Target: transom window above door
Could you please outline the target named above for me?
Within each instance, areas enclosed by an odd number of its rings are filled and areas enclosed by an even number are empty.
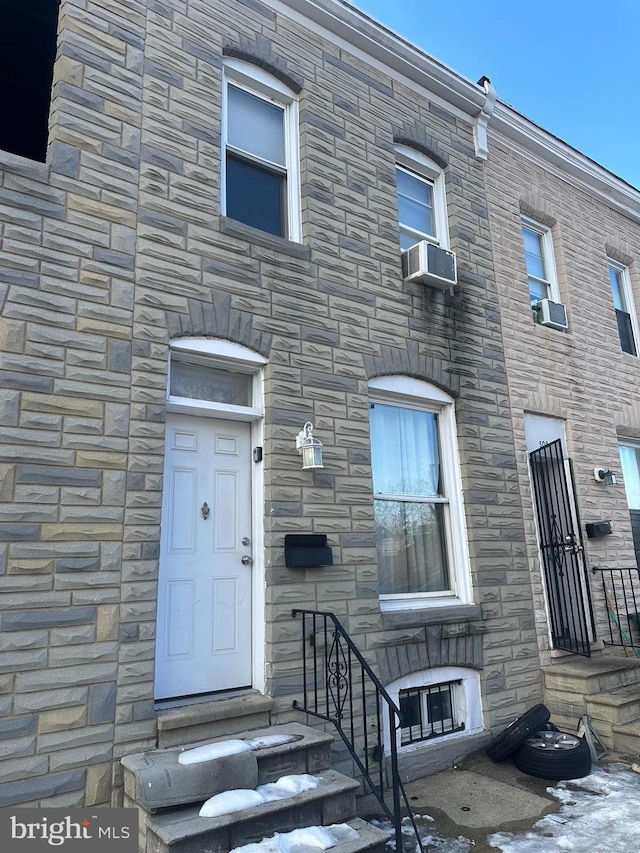
[[[271,234],[291,240],[300,240],[300,217],[298,153],[297,102],[286,86],[260,69],[238,60],[229,60],[225,65],[225,77],[223,106],[224,156],[222,182],[223,188],[222,209],[226,216]]]
[[[261,417],[263,413],[262,372],[266,359],[245,347],[227,341],[214,339],[183,338],[171,341],[167,395],[167,407],[169,411],[194,414],[196,410],[203,415],[251,420]]]

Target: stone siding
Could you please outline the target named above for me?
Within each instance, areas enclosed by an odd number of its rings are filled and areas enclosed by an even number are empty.
[[[392,655],[409,646],[414,660],[463,663],[481,670],[487,726],[496,727],[541,698],[541,684],[517,461],[487,212],[483,162],[475,157],[471,121],[323,34],[258,2],[185,3],[180,0],[62,0],[47,165],[0,153],[1,355],[0,559],[3,595],[0,640],[3,655],[0,778],[2,802],[75,807],[120,802],[120,756],[156,745],[153,680],[168,347],[172,337],[209,335],[242,344],[266,356],[264,441],[267,692],[275,698],[275,718],[285,719],[300,688],[299,627],[290,614],[295,606],[334,610],[384,678],[393,676]],[[378,598],[368,423],[367,380],[399,372],[432,382],[455,396],[465,513],[476,607],[460,614],[457,628],[443,617],[434,627],[417,611],[400,630],[383,624]],[[276,239],[220,216],[221,69],[224,55],[251,60],[299,90],[302,244]],[[461,285],[454,296],[403,282],[400,272],[393,141],[420,145],[444,166],[451,244],[457,254]],[[294,532],[326,532],[335,557],[333,567],[295,571],[284,567],[284,534]],[[325,470],[302,473],[292,440],[308,418],[325,446]]]
[[[524,427],[524,413],[546,415],[565,420],[568,455],[573,458],[578,504],[582,523],[611,518],[614,535],[585,540],[587,564],[621,568],[635,564],[632,533],[618,450],[618,438],[637,436],[640,425],[640,383],[637,358],[621,350],[607,267],[607,256],[628,265],[636,305],[640,304],[640,278],[636,264],[640,255],[640,212],[633,218],[625,216],[591,192],[516,154],[499,138],[491,140],[491,157],[487,167],[487,193],[505,352],[517,452],[517,469],[526,520],[526,547],[534,591],[538,639],[544,662],[549,660],[549,635],[534,523],[534,509],[529,482]],[[520,219],[524,213],[551,228],[561,301],[566,305],[569,325],[567,333],[532,323]],[[589,572],[599,640],[608,629],[606,607],[601,599],[601,583]],[[613,470],[618,476],[618,485],[609,487],[595,481],[594,466]]]

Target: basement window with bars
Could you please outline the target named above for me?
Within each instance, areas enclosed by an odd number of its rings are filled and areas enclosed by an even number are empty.
[[[401,745],[424,741],[465,730],[465,721],[460,719],[459,702],[456,695],[462,684],[461,679],[426,686],[410,688],[399,692],[399,706],[403,719],[403,725],[401,731]]]

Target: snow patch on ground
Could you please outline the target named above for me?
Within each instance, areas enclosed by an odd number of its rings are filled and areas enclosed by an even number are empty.
[[[204,803],[199,813],[200,817],[216,817],[254,807],[263,803],[290,798],[307,790],[316,789],[319,785],[319,781],[314,777],[308,774],[283,776],[275,782],[259,786],[255,789],[239,789],[220,793],[213,796]]]
[[[359,836],[355,830],[346,824],[337,824],[326,827],[316,826],[298,829],[283,834],[277,833],[268,838],[264,838],[261,842],[248,844],[234,849],[230,853],[310,853],[327,849],[344,842],[357,840]]]
[[[552,850],[580,853],[595,851],[599,853],[625,853],[637,849],[640,836],[640,776],[624,764],[610,764],[594,769],[588,777],[563,783],[547,790],[563,804],[559,816],[550,815],[538,821],[529,832],[515,834],[499,832],[488,837],[489,844],[504,853],[548,853]]]
[[[531,830],[517,833],[496,832],[488,835],[487,840],[490,846],[503,853],[600,853],[629,853],[638,849],[640,836],[640,775],[624,763],[612,763],[593,768],[590,775],[581,779],[563,782],[546,790],[562,804],[560,811],[547,815],[536,823]],[[472,853],[477,841],[464,837],[446,838],[428,830],[422,824],[433,819],[428,815],[416,816],[423,848],[430,853]],[[413,830],[405,818],[402,828],[404,853],[419,853]],[[391,836],[387,846],[395,850],[394,830],[390,823],[373,821]]]

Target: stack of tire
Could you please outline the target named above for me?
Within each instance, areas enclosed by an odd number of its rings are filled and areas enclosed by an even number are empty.
[[[566,780],[584,777],[591,771],[592,761],[590,749],[585,739],[559,730],[550,720],[550,710],[543,704],[537,704],[516,720],[498,735],[486,749],[486,753],[493,761],[500,762],[510,757],[518,769],[534,777],[551,780]]]

